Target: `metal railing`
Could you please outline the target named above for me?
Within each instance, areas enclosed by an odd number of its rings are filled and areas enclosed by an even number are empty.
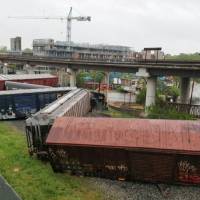
[[[183,113],[187,113],[194,116],[198,118],[200,118],[200,105],[192,105],[188,104],[174,103],[169,103],[166,105],[170,108],[174,109],[178,112]]]

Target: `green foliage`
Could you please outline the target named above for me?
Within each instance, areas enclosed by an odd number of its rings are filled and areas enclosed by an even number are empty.
[[[148,118],[153,119],[171,119],[188,120],[192,120],[195,118],[191,115],[186,113],[180,113],[176,111],[176,110],[163,105],[164,104],[162,104],[158,105],[149,107],[147,113],[148,111]]]
[[[28,155],[25,135],[19,132],[11,126],[1,122],[0,125],[0,139],[1,143],[0,148],[0,174],[3,175],[21,197],[22,199],[27,200],[80,200],[98,200],[102,199],[102,195],[92,186],[88,183],[87,179],[83,178],[73,177],[69,175],[65,174],[59,174],[54,173],[48,163],[44,163],[34,158],[32,158]]]
[[[77,87],[83,87],[83,86],[85,82],[85,78],[90,76],[90,73],[86,72],[80,72],[76,75],[76,79]]]
[[[17,65],[15,64],[9,64],[9,68],[11,68],[15,69]]]
[[[109,116],[113,118],[134,118],[135,117],[134,114],[129,113],[124,111],[120,111],[113,109],[109,107],[108,106],[108,110],[101,112],[101,113]]]
[[[0,46],[0,53],[6,53],[7,51],[7,47],[5,46]]]
[[[138,95],[137,93],[136,99],[136,103],[140,104],[145,105],[146,95],[146,87],[144,87],[139,93]]]
[[[197,52],[193,54],[188,54],[182,53],[178,55],[169,55],[169,54],[165,56],[166,59],[171,60],[186,60],[184,61],[191,60],[200,60],[200,54]]]
[[[101,83],[103,80],[105,76],[104,72],[98,71],[93,71],[89,74],[91,74],[91,76],[95,82]]]
[[[200,84],[200,78],[193,78],[193,79],[196,83]]]
[[[175,86],[169,86],[171,87],[166,87],[164,91],[164,94],[170,96],[177,98],[180,94],[180,90]]]
[[[116,88],[117,92],[123,93],[127,93],[127,90],[126,92],[122,86],[119,86]]]
[[[132,80],[134,76],[133,73],[122,73],[121,78],[124,79]]]
[[[84,84],[86,80],[86,78],[91,78],[92,80],[93,81],[99,83],[101,83],[104,78],[105,75],[104,72],[97,71],[85,72],[82,71],[78,73],[76,77],[77,86],[80,87],[82,87]]]
[[[165,97],[169,96],[174,98],[172,99],[177,99],[180,94],[180,89],[178,87],[179,83],[179,79],[175,78],[175,84],[171,86],[167,86],[164,82],[164,81],[158,79],[157,82],[157,98],[161,97],[159,96],[165,96]]]
[[[32,49],[28,48],[26,48],[22,51],[25,53],[32,53]]]
[[[166,86],[162,83],[164,82],[158,81],[159,85],[158,83],[156,94],[156,104],[162,103],[165,102],[166,96],[170,96],[174,98],[174,99],[178,98],[178,97],[180,94],[180,89],[175,86]],[[136,97],[136,102],[139,104],[145,105],[143,104],[145,104],[146,96],[146,87],[142,89]]]

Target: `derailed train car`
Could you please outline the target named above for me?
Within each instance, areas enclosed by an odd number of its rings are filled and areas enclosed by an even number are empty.
[[[22,119],[28,118],[28,117],[37,112],[49,104],[53,102],[61,96],[65,94],[74,89],[75,88],[69,87],[61,87],[57,88],[49,87],[48,88],[26,89],[12,90],[4,91],[0,91],[0,120]]]
[[[36,154],[40,158],[46,157],[47,155],[46,147],[45,142],[46,138],[53,123],[56,118],[64,116],[83,116],[87,114],[90,110],[91,109],[90,104],[91,96],[89,91],[88,90],[80,89],[76,89],[71,91],[46,107],[35,114],[31,117],[26,120],[26,133],[29,152],[31,155]]]
[[[57,119],[51,129],[46,141],[48,148],[49,156],[52,167],[54,171],[59,172],[70,171],[74,174],[80,174],[88,176],[94,176],[113,179],[150,182],[158,183],[161,182],[165,183],[188,184],[200,184],[200,125],[198,121],[183,121],[161,120],[133,119],[92,118],[83,118],[63,117]]]
[[[12,75],[0,75],[0,91],[3,90],[7,89],[6,88],[5,82],[8,81],[12,81],[24,83],[34,84],[47,86],[56,87],[58,86],[58,77],[50,74],[19,74],[15,75],[16,74]]]

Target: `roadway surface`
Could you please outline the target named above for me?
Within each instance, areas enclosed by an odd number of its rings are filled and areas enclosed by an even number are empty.
[[[114,71],[134,73],[138,71],[139,68],[146,68],[150,74],[150,75],[155,76],[164,76],[173,75],[187,77],[200,77],[200,61],[189,61],[167,60],[138,60],[130,62],[110,61],[105,61],[85,60],[65,58],[50,57],[28,56],[20,56],[16,55],[0,54],[0,61],[4,63],[15,63],[28,64],[33,66],[36,65],[41,65],[57,67],[63,68],[82,69],[96,70],[109,71]]]
[[[0,200],[21,200],[21,199],[11,187],[1,175],[0,177]]]

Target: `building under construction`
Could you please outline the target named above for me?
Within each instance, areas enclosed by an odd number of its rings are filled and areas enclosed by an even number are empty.
[[[71,41],[70,46],[68,42],[59,41],[55,41],[52,39],[37,39],[33,40],[33,55],[38,56],[62,57],[70,58],[83,59],[105,60],[115,60],[120,61],[127,60],[131,60],[136,57],[136,53],[129,47],[125,46],[109,45],[100,44],[94,45],[87,43],[76,43],[72,42]]]

